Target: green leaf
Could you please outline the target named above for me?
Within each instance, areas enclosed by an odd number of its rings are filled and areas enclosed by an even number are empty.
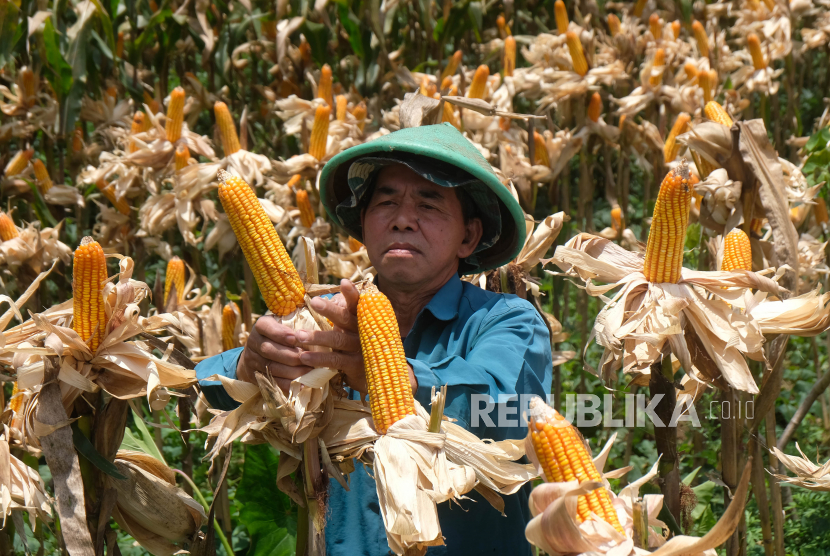
[[[824,127],[817,133],[811,136],[804,147],[805,152],[811,153],[816,151],[825,150],[830,142],[830,128]]]
[[[668,509],[665,505],[663,505],[657,517],[660,520],[664,522],[667,526],[673,533],[678,535],[682,535],[683,533],[676,521],[672,513]]]
[[[166,463],[164,458],[155,443],[153,434],[149,431],[142,418],[133,411],[133,416],[135,425],[138,430],[138,434],[134,434],[130,428],[127,428],[121,445],[121,449],[125,449],[142,452],[152,456],[164,463]]]
[[[29,185],[33,198],[33,204],[37,217],[42,224],[48,223],[48,225],[53,227],[57,225],[57,223],[44,201],[39,190],[33,181],[25,180]]]
[[[48,70],[46,76],[53,88],[59,99],[65,98],[69,93],[72,87],[73,81],[73,68],[66,61],[61,51],[59,43],[59,39],[52,22],[51,17],[45,21],[43,36],[46,53],[46,66]]]
[[[687,486],[691,484],[694,480],[701,468],[699,465],[696,469],[695,469],[685,477],[682,480],[683,484],[687,485]]]
[[[16,42],[16,38],[18,27],[19,8],[9,0],[0,0],[0,68],[5,62],[11,53]]]
[[[349,41],[355,54],[362,60],[365,54],[361,38],[361,33],[360,22],[348,8],[341,4],[337,4],[339,20],[348,35]]]
[[[323,65],[329,61],[329,57],[327,54],[327,49],[330,33],[327,27],[323,24],[315,23],[307,20],[300,26],[299,30],[304,34],[310,45],[312,56],[319,65]]]
[[[811,154],[805,163],[803,169],[803,174],[809,178],[815,171],[826,167],[830,165],[830,149],[827,149]]]
[[[276,485],[278,458],[268,444],[250,446],[246,448],[242,479],[236,491],[235,500],[241,507],[239,517],[240,523],[246,526],[250,535],[250,547],[246,556],[288,556],[294,553],[295,544],[297,512],[295,507],[287,496],[278,489]]]
[[[77,423],[73,423],[71,426],[73,434],[73,442],[77,451],[96,467],[104,473],[114,478],[126,481],[126,477],[119,473],[118,468],[99,453],[94,446],[78,427]]]

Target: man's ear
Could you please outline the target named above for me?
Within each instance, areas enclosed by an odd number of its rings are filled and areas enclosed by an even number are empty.
[[[465,234],[463,242],[459,248],[458,255],[460,259],[464,259],[472,254],[478,245],[483,233],[483,228],[481,220],[478,218],[471,218],[465,226]]]

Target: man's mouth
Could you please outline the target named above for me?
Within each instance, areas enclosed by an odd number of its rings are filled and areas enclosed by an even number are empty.
[[[385,254],[393,256],[411,256],[415,254],[419,254],[421,252],[419,250],[410,244],[406,243],[393,243],[386,250]]]

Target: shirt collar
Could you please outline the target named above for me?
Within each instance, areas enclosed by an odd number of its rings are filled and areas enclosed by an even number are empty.
[[[433,297],[427,305],[425,309],[430,311],[437,319],[444,321],[449,321],[455,319],[458,315],[458,308],[463,290],[462,282],[457,274],[453,274],[452,276]]]

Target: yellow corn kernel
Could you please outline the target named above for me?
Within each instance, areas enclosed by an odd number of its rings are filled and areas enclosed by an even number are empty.
[[[116,45],[116,50],[115,54],[118,59],[123,59],[123,54],[124,50],[125,40],[124,32],[118,32],[117,40]]]
[[[419,93],[424,96],[428,96],[431,97],[437,92],[437,88],[435,84],[428,76],[424,75],[421,81],[419,89]]]
[[[171,143],[177,141],[181,136],[184,114],[185,92],[182,87],[176,87],[171,93],[169,100],[165,126],[166,136],[167,140]]]
[[[463,54],[461,50],[457,50],[449,60],[443,71],[441,75],[442,87],[444,89],[443,82],[446,78],[453,76],[456,72],[461,62]]]
[[[658,14],[652,13],[649,19],[649,28],[652,35],[654,39],[658,41],[662,39],[662,23],[660,18]]]
[[[607,21],[610,33],[612,37],[616,37],[620,33],[621,25],[619,18],[613,13],[607,16]]]
[[[145,117],[144,112],[136,112],[134,115],[132,124],[131,129],[131,134],[136,134],[140,133],[144,131],[145,119],[150,119]],[[131,139],[129,145],[128,151],[131,153],[138,151],[138,146],[135,141]]]
[[[326,63],[321,70],[320,79],[317,89],[317,93],[315,98],[320,98],[326,101],[326,102],[330,108],[333,104],[332,93],[332,68]]]
[[[632,13],[636,17],[641,18],[647,2],[647,0],[637,0]]]
[[[5,175],[8,177],[14,176],[20,174],[25,170],[34,154],[33,149],[25,149],[17,152],[8,163],[5,169]]]
[[[300,214],[300,219],[301,223],[304,227],[309,228],[313,225],[315,218],[314,212],[311,205],[307,191],[303,190],[299,190],[296,194],[296,201]]]
[[[53,187],[53,182],[43,162],[39,159],[35,159],[33,163],[34,172],[39,189],[42,195],[44,194]]]
[[[724,239],[724,249],[721,267],[721,271],[745,270],[752,271],[752,259],[751,246],[749,238],[743,230],[735,227]]]
[[[659,87],[662,83],[662,75],[663,67],[665,64],[665,52],[662,48],[656,50],[654,56],[652,63],[652,71],[648,81],[652,87]],[[660,74],[654,74],[654,69],[660,69]]]
[[[601,96],[599,92],[594,92],[592,96],[587,110],[587,114],[590,120],[594,122],[598,122],[600,116],[603,108]]]
[[[214,111],[217,124],[219,129],[224,151],[226,157],[239,151],[241,148],[232,115],[230,113],[227,106],[224,102],[217,101],[214,106]]]
[[[516,42],[513,36],[509,36],[504,41],[503,68],[504,76],[512,76],[516,65]]]
[[[239,341],[235,332],[237,320],[237,315],[241,313],[235,302],[231,301],[223,307],[222,318],[222,335],[223,351],[227,351],[239,347]]]
[[[711,78],[710,72],[703,70],[705,71],[701,71],[698,77],[698,84],[701,89],[703,93],[704,99],[704,103],[709,104],[713,99],[713,91],[714,87]]]
[[[752,32],[747,38],[747,46],[752,58],[754,68],[758,70],[766,69],[767,65],[761,47],[760,41],[757,35]]]
[[[703,179],[707,178],[711,172],[720,167],[712,163],[707,159],[701,156],[693,150],[690,150],[691,155],[700,175]],[[695,198],[697,199],[697,194],[695,194]],[[698,209],[701,205],[698,203]]]
[[[217,175],[220,182],[218,195],[239,244],[256,280],[266,306],[277,316],[286,316],[303,304],[305,290],[302,282],[276,230],[259,202],[253,189],[245,181],[220,169]]]
[[[686,112],[679,114],[666,140],[664,147],[664,161],[667,163],[674,161],[678,154],[681,146],[676,141],[677,136],[688,131],[688,125],[691,119],[689,115]]]
[[[117,199],[115,195],[115,189],[113,184],[105,185],[104,179],[102,178],[97,181],[95,185],[101,192],[120,213],[126,216],[130,216],[131,210],[129,205],[124,197]]]
[[[89,347],[94,354],[106,334],[107,318],[103,296],[103,289],[108,277],[104,251],[98,242],[88,236],[83,238],[79,246],[74,253],[73,272],[73,329]]]
[[[585,76],[588,71],[588,64],[583,49],[581,41],[577,33],[569,30],[566,34],[566,41],[572,61],[574,72],[581,76]]]
[[[353,237],[350,236],[348,241],[349,249],[350,249],[352,253],[359,251],[360,249],[364,247],[364,245],[359,241]]]
[[[19,232],[13,220],[7,213],[0,211],[0,240],[7,241],[19,237]]]
[[[175,153],[175,168],[177,171],[183,169],[188,165],[190,158],[190,153],[188,148],[186,144],[181,144],[177,146]]]
[[[503,14],[502,14],[497,17],[496,23],[499,32],[499,36],[503,39],[512,34],[509,26],[507,23],[505,18]]]
[[[534,149],[535,165],[550,166],[550,158],[548,153],[544,136],[534,129]]]
[[[144,104],[146,104],[153,115],[158,114],[160,110],[160,105],[158,101],[146,91],[144,91],[143,96]]]
[[[446,91],[453,87],[453,82],[452,77],[447,77],[443,78],[440,89],[442,90],[440,91]]]
[[[467,90],[467,98],[475,98],[480,99],[484,98],[486,91],[486,84],[490,74],[488,66],[484,65],[480,65],[476,70],[473,78]]]
[[[685,159],[668,173],[662,182],[654,210],[651,227],[648,238],[644,267],[644,275],[649,282],[660,283],[677,283],[680,278],[683,259],[683,252],[693,187],[694,178]]]
[[[699,72],[696,66],[691,62],[687,62],[684,66],[684,71],[688,79],[692,80],[698,77]]]
[[[813,208],[813,213],[817,224],[821,225],[828,223],[830,219],[825,201],[823,198],[819,197],[815,199],[816,203]]]
[[[358,123],[359,130],[362,132],[366,123],[367,109],[365,102],[362,101],[353,109],[352,114],[354,116]]]
[[[762,235],[765,219],[754,218],[751,220],[750,227],[751,233],[759,237],[763,236]]]
[[[286,185],[289,189],[293,189],[299,184],[301,179],[301,175],[299,174],[294,174],[289,180],[286,184]]]
[[[567,33],[569,22],[566,6],[562,0],[556,0],[554,7],[555,20],[558,32],[561,35]]]
[[[692,24],[692,29],[701,57],[706,58],[709,56],[709,43],[707,34],[703,26],[700,21],[696,20]]]
[[[611,213],[612,229],[619,233],[624,227],[622,215],[622,211],[620,206],[617,205],[612,208]]]
[[[460,125],[458,119],[455,114],[454,108],[452,104],[448,102],[444,102],[443,109],[442,122],[448,122],[452,124],[455,128],[460,128]],[[450,96],[457,96],[457,87],[453,85],[450,88],[448,94]]]
[[[185,295],[186,270],[184,261],[175,255],[168,263],[166,268],[164,294],[163,304],[166,308],[171,291],[175,289],[177,304],[183,302]]]
[[[338,121],[345,122],[346,120],[347,108],[348,100],[345,95],[338,95],[336,98],[336,118]]]
[[[322,160],[326,156],[329,122],[331,110],[329,106],[321,104],[316,108],[311,135],[309,143],[309,153],[318,160]]]
[[[397,321],[392,305],[384,294],[375,289],[366,291],[360,295],[357,310],[358,325],[367,383],[371,410],[375,428],[380,434],[385,434],[390,426],[406,416],[415,414],[414,402],[408,367]]]
[[[709,120],[731,128],[734,122],[724,108],[716,101],[708,101],[704,108],[704,113]]]
[[[673,34],[675,40],[679,39],[681,30],[681,22],[678,20],[676,20],[672,22],[671,26]]]
[[[543,473],[545,482],[564,482],[577,480],[580,484],[589,481],[602,482],[602,477],[596,467],[581,435],[578,430],[554,409],[548,406],[539,397],[533,397],[530,402],[529,434],[534,453]],[[603,486],[579,497],[577,501],[577,520],[581,523],[591,518],[591,513],[595,514],[622,533],[623,529],[608,492]]]

